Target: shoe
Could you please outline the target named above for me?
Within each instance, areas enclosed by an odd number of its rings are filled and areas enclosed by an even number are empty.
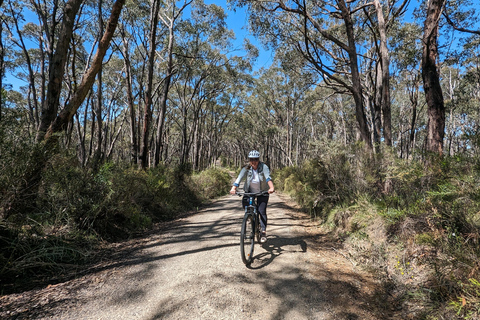
[[[267,236],[265,231],[262,231],[261,234],[260,243],[265,243],[267,240]]]

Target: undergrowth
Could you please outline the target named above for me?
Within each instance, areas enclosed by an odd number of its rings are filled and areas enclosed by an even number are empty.
[[[34,203],[28,204],[29,212],[19,212],[0,220],[0,280],[1,294],[30,288],[40,284],[70,277],[80,270],[82,266],[93,262],[102,251],[104,244],[136,236],[149,229],[159,222],[173,219],[182,213],[194,210],[210,199],[228,193],[231,178],[226,170],[212,169],[197,173],[191,172],[188,165],[180,167],[161,166],[153,169],[141,170],[127,166],[117,165],[109,162],[102,165],[95,171],[88,168],[82,168],[74,156],[60,155],[52,159],[43,173],[39,191]],[[16,192],[16,183],[21,175],[22,164],[18,162],[9,164],[5,162],[2,164],[0,198],[1,202]],[[25,158],[16,154],[11,157]]]
[[[326,228],[337,235],[356,261],[377,274],[389,287],[389,294],[396,297],[397,317],[413,319],[480,319],[480,174],[479,159],[456,157],[445,157],[426,165],[422,162],[401,160],[388,152],[370,157],[359,149],[344,149],[338,148],[307,162],[301,167],[290,167],[275,171],[275,186],[289,194]]]

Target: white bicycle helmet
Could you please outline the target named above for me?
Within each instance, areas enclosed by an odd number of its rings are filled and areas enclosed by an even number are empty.
[[[260,155],[259,151],[255,150],[253,150],[249,152],[248,157],[249,158],[259,158],[260,156]]]

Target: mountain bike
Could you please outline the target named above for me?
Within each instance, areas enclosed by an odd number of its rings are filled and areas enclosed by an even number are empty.
[[[248,204],[245,208],[245,213],[242,224],[241,231],[240,244],[240,248],[242,260],[247,266],[251,264],[253,260],[253,253],[254,251],[255,237],[260,244],[261,233],[260,214],[257,209],[257,197],[260,196],[269,195],[268,192],[262,192],[260,193],[236,193],[237,195],[242,196],[248,196]]]

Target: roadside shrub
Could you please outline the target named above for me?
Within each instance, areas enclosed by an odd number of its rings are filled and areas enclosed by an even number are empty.
[[[279,189],[289,194],[308,212],[313,216],[326,219],[330,211],[335,205],[348,204],[355,200],[359,194],[366,193],[372,187],[365,177],[369,174],[370,170],[363,170],[358,166],[364,161],[368,163],[365,155],[361,150],[353,148],[348,150],[335,147],[332,147],[331,152],[323,154],[316,159],[308,160],[300,167],[288,167],[274,171],[274,180]]]
[[[80,168],[75,159],[67,157],[59,157],[54,160],[50,169],[45,172],[39,200],[41,213],[37,215],[40,220],[50,223],[69,226],[70,229],[94,234],[103,238],[121,238],[149,227],[155,222],[172,219],[180,212],[190,209],[200,204],[201,195],[196,195],[187,181],[189,172],[182,168],[172,168],[160,167],[146,171],[130,168],[126,168],[110,163],[103,164],[96,172]],[[216,182],[212,180],[204,183],[204,189],[213,188],[207,184]]]
[[[195,194],[198,194],[202,200],[212,199],[219,196],[227,194],[231,186],[231,182],[232,178],[227,170],[218,168],[211,168],[200,172],[193,174],[190,178],[192,188]]]

